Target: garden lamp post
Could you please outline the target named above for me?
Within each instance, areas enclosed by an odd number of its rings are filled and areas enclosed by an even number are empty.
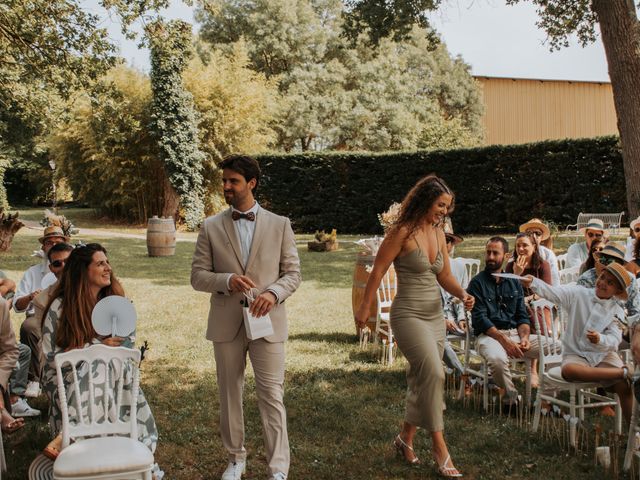
[[[57,216],[57,198],[56,185],[55,176],[56,164],[55,160],[51,159],[50,159],[48,163],[52,171],[52,186],[53,202],[53,206],[54,212]]]

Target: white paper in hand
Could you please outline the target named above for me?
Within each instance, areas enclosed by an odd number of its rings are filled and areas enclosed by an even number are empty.
[[[243,314],[245,330],[248,340],[256,340],[268,336],[273,335],[274,332],[272,323],[269,314],[263,316],[257,317],[251,314],[248,307],[243,307]],[[249,306],[253,302],[254,298],[250,291],[249,294],[244,293],[249,302]]]
[[[498,277],[502,278],[519,280],[526,279],[526,277],[520,276],[515,274],[507,273],[492,273],[492,275]]]

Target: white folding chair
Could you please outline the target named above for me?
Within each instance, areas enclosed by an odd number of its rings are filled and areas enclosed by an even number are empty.
[[[464,285],[460,285],[464,288],[467,287],[469,282],[473,277],[479,273],[480,265],[480,260],[476,259],[468,258],[458,257],[463,263],[465,267],[466,271],[466,280]]]
[[[566,254],[557,255],[558,271],[565,269],[566,265],[567,254],[565,253]]]
[[[640,440],[640,426],[638,423],[640,419],[640,406],[634,396],[633,404],[633,408],[631,420],[629,428],[627,443],[623,466],[623,469],[626,473],[630,468],[634,457],[640,457],[640,452],[637,447]]]
[[[103,345],[95,345],[57,354],[55,360],[60,408],[62,415],[62,449],[54,464],[54,480],[134,479],[151,480],[154,458],[149,448],[138,440],[137,425],[137,400],[139,388],[139,371],[140,351],[121,347],[110,347]],[[130,395],[122,395],[127,374],[132,376]],[[66,364],[66,373],[71,376],[69,400],[62,370]],[[81,380],[77,374],[82,368],[82,380],[85,390],[81,390]],[[70,444],[72,437],[76,443]],[[89,401],[82,402],[83,397]]]
[[[537,330],[539,349],[539,381],[532,430],[536,432],[539,425],[543,401],[569,409],[570,446],[576,447],[576,433],[578,420],[584,422],[584,410],[588,408],[599,408],[605,406],[614,406],[616,413],[616,433],[620,434],[622,430],[622,419],[621,410],[617,397],[614,399],[591,392],[601,386],[599,383],[579,382],[568,382],[562,376],[561,371],[562,353],[561,337],[563,332],[559,332],[557,328],[561,323],[555,305],[545,300],[538,300],[531,303],[534,311],[534,320],[538,323]],[[546,328],[544,309],[549,309],[552,313],[551,332]],[[569,402],[556,397],[556,393],[561,391],[569,391]]]
[[[396,290],[396,277],[391,275],[389,271],[387,271],[376,291],[377,303],[377,310],[374,342],[376,343],[380,340],[382,344],[382,351],[381,360],[383,364],[391,365],[394,359],[395,341],[390,322],[390,309]]]
[[[574,283],[578,280],[579,276],[579,267],[571,267],[559,270],[560,284],[565,285]]]

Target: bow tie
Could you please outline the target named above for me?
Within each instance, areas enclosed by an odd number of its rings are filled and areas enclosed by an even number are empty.
[[[232,218],[235,222],[236,221],[240,219],[245,219],[249,221],[255,221],[255,214],[254,212],[242,213],[239,212],[234,210],[233,212],[232,210]]]

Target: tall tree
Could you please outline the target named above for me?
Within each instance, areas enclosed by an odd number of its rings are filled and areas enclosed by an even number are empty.
[[[170,184],[167,189],[175,189],[180,207],[179,211],[175,202],[169,202],[171,196],[169,190],[165,194],[164,215],[182,217],[187,227],[192,230],[197,229],[204,218],[203,189],[203,178],[202,173],[204,156],[198,147],[198,118],[192,96],[185,88],[182,81],[182,75],[192,55],[192,41],[191,24],[177,20],[166,23],[161,20],[157,20],[146,27],[146,32],[151,48],[151,84],[153,96],[151,130],[157,142],[160,156],[166,168]]]
[[[568,37],[576,33],[582,44],[593,42],[596,36],[596,23],[599,24],[608,64],[622,147],[629,215],[633,218],[640,214],[640,134],[640,95],[640,25],[634,0],[530,0],[536,5],[540,20],[536,23],[548,33],[552,50],[568,45]],[[506,0],[511,4],[519,3],[524,0]]]

